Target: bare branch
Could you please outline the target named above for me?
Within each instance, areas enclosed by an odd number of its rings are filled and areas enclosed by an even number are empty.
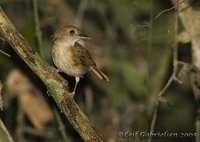
[[[153,21],[157,19],[159,17],[166,12],[168,12],[176,8],[177,8],[177,6],[181,4],[186,0],[184,0],[182,1],[176,5],[173,6],[173,7],[166,9],[163,10],[156,15],[152,20]]]
[[[161,98],[164,94],[168,88],[172,83],[173,81],[177,81],[176,75],[178,70],[178,57],[177,59],[178,52],[177,54],[178,48],[178,37],[177,39],[178,33],[178,11],[179,5],[177,1],[175,8],[176,12],[175,13],[174,33],[175,33],[174,43],[173,50],[173,71],[169,79],[165,85],[161,90],[161,91],[158,92],[157,97],[155,108],[154,112],[153,113],[153,117],[151,122],[150,131],[150,132],[154,131],[158,113],[159,103],[160,103],[159,98]],[[148,142],[151,142],[152,138],[153,137],[149,137],[148,140]]]
[[[14,142],[12,138],[4,124],[0,118],[0,137],[1,139],[0,140],[4,142]]]
[[[1,50],[0,49],[0,53],[4,54],[5,56],[12,57],[10,55]]]
[[[58,125],[59,128],[58,128],[63,138],[64,142],[68,142],[72,141],[70,137],[66,134],[66,130],[63,122],[57,110],[55,109],[54,108],[54,112]]]
[[[192,73],[192,87],[194,95],[195,98],[198,105],[197,111],[196,114],[196,131],[197,135],[196,137],[196,141],[200,142],[200,112],[199,114],[200,107],[199,103],[200,99],[200,89],[198,85],[200,73],[196,70],[200,70],[200,39],[200,18],[199,20],[200,14],[200,10],[196,8],[193,7],[190,0],[185,0],[185,2],[180,5],[179,14],[179,16],[183,25],[185,29],[189,35],[191,43],[192,61],[192,63],[195,67],[196,71]],[[173,3],[174,5],[177,1],[181,1],[179,0],[171,0]]]
[[[38,44],[40,54],[41,54],[42,46],[42,33],[40,29],[39,12],[38,14],[38,0],[33,0],[33,6],[34,14],[35,28],[36,36]]]

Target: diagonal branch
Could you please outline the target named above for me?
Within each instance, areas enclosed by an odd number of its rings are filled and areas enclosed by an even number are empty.
[[[33,2],[33,8],[34,14],[35,28],[36,36],[39,49],[40,54],[42,55],[42,46],[43,48],[42,39],[42,33],[40,27],[39,15],[38,8],[38,0],[32,0]]]
[[[0,118],[0,137],[1,139],[0,140],[4,142],[14,142],[10,134],[4,124]]]
[[[160,101],[161,103],[162,97],[169,87],[173,82],[174,81],[176,81],[180,83],[180,82],[176,76],[178,71],[178,43],[177,39],[178,29],[178,11],[180,3],[178,3],[178,0],[175,4],[175,11],[174,20],[175,18],[174,27],[174,32],[175,36],[173,49],[173,71],[170,77],[164,87],[159,91],[157,95],[157,99],[155,103],[156,103],[155,106],[154,113],[153,111],[153,116],[151,121],[150,132],[153,132],[155,129],[156,122],[158,113],[159,105]],[[152,141],[152,137],[149,137],[148,140],[148,142],[151,142]]]
[[[200,18],[199,20],[200,14],[200,10],[198,6],[199,5],[195,5],[194,6],[193,1],[194,3],[198,1],[195,1],[185,0],[185,2],[180,5],[179,14],[180,19],[185,29],[189,35],[191,40],[191,45],[192,59],[192,63],[199,71],[200,67],[200,26]],[[198,107],[197,105],[196,120],[196,134],[197,132],[196,141],[199,142],[200,140],[200,102],[200,90],[199,86],[194,82],[198,81],[199,83],[199,73],[194,72],[194,73],[191,74],[192,83],[191,83],[193,91],[195,98],[195,102],[196,100]],[[170,0],[174,3],[173,4],[177,1],[181,1],[179,0]]]
[[[66,97],[63,97],[69,95],[68,88],[68,82],[62,78],[59,74],[53,72],[53,69],[34,51],[24,38],[17,30],[6,15],[0,7],[0,31],[1,33],[13,48],[16,52],[22,59],[35,73],[44,83],[45,84],[54,100],[65,115],[66,117],[72,125],[80,135],[84,141],[91,142],[99,142],[103,141],[101,136],[95,129],[92,123],[88,118],[81,110],[77,104],[72,98],[64,99]]]

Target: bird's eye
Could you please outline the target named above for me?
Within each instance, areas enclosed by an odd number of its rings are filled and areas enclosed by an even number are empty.
[[[76,32],[73,30],[68,31],[71,33],[69,34],[74,34]]]

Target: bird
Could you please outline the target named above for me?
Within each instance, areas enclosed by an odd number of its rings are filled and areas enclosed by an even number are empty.
[[[55,32],[54,36],[54,40],[52,50],[52,55],[53,61],[55,65],[58,69],[56,70],[59,72],[63,72],[68,75],[71,76],[75,77],[75,85],[73,90],[70,94],[71,97],[75,97],[74,96],[76,92],[77,86],[79,82],[81,77],[89,71],[92,71],[98,78],[102,80],[109,81],[109,79],[107,75],[97,68],[97,66],[90,53],[86,48],[85,45],[85,40],[87,40],[91,39],[90,37],[82,33],[80,29],[78,27],[71,25],[67,26],[66,26]]]

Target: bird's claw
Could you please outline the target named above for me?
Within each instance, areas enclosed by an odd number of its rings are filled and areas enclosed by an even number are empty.
[[[67,95],[68,96],[72,98],[74,97],[75,93],[76,92],[72,92]]]
[[[70,98],[73,98],[75,94],[75,92],[70,92],[72,93],[69,93],[63,97],[63,101],[64,101]]]
[[[59,73],[61,71],[58,69],[53,67],[53,72],[55,73]]]
[[[72,93],[68,93],[67,95],[64,95],[61,102],[63,103],[68,99],[73,99],[73,98],[75,94],[75,92],[70,92]],[[65,111],[65,110],[62,106],[61,108],[61,113],[64,113]],[[65,107],[65,106],[64,105],[64,107]]]

